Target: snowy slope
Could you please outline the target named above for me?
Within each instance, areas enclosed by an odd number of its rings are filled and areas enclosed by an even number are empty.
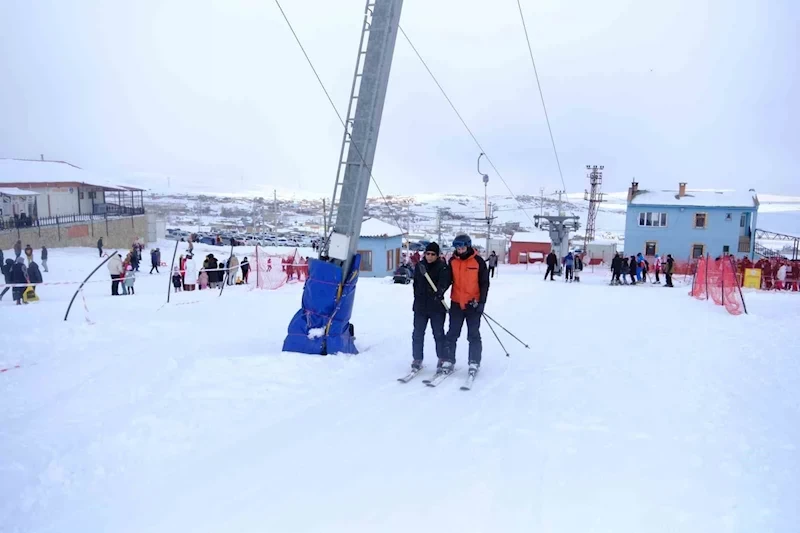
[[[220,298],[215,290],[176,294],[165,307],[167,275],[139,275],[135,296],[112,298],[107,283],[86,285],[89,326],[80,297],[68,323],[62,317],[72,290],[68,287],[41,288],[42,302],[16,308],[4,297],[0,368],[12,368],[0,376],[0,531],[17,532],[437,532],[646,532],[798,531],[800,479],[800,404],[800,366],[794,349],[800,302],[796,294],[747,293],[750,316],[731,317],[721,308],[689,299],[686,287],[608,287],[606,272],[586,273],[582,284],[541,281],[541,270],[502,266],[493,282],[486,311],[533,346],[529,351],[498,330],[512,357],[506,359],[490,331],[483,325],[484,365],[472,392],[458,391],[467,349],[463,338],[457,350],[462,369],[438,389],[395,382],[410,363],[411,289],[379,279],[359,280],[354,318],[360,355],[323,357],[280,353],[287,323],[300,304],[300,283],[271,292],[229,286]],[[51,280],[82,278],[98,261],[92,249],[50,250]],[[426,359],[432,365],[433,342],[427,338]]]

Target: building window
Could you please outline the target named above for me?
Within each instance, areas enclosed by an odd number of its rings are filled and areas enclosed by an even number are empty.
[[[92,199],[96,199],[96,191],[90,191],[89,194],[89,198]]]
[[[654,241],[649,241],[645,243],[645,255],[648,256],[655,256],[657,252],[657,243]]]
[[[394,271],[394,250],[387,250],[386,253],[386,270],[390,271]]]
[[[79,194],[79,198],[80,200],[84,200],[85,194],[83,191],[80,191]]]
[[[361,255],[361,259],[360,270],[366,272],[371,272],[373,267],[372,266],[372,251],[368,250],[358,250],[357,253]]]
[[[692,248],[692,257],[693,259],[697,259],[703,257],[705,254],[705,246],[702,244],[694,244]]]
[[[398,266],[401,264],[401,250],[402,249],[398,248],[396,249],[395,250],[395,265]]]
[[[747,217],[748,216],[744,213],[742,213],[740,217],[740,227],[744,228],[745,226],[746,228]]]
[[[695,213],[694,218],[694,227],[697,228],[702,228],[702,229],[706,228],[707,217],[706,213]]]
[[[726,255],[730,253],[730,248],[728,245],[724,245],[723,248],[723,254]]]
[[[639,212],[639,226],[652,227],[667,227],[667,213],[653,212]]]

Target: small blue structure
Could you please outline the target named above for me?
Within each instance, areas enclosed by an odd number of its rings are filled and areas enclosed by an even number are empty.
[[[637,182],[633,182],[628,192],[624,252],[628,256],[640,253],[648,256],[672,254],[675,259],[697,258],[710,254],[713,258],[727,253],[734,256],[753,258],[755,241],[754,237],[759,203],[755,190],[742,193],[727,191],[697,191],[687,190],[686,183],[680,183],[677,191],[655,191],[639,189]]]
[[[400,228],[374,218],[368,218],[362,222],[357,253],[361,256],[360,277],[379,277],[392,276],[394,271],[401,262],[402,254],[402,242],[404,231]]]

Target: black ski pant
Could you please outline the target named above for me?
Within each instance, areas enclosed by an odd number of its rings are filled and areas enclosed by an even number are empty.
[[[495,267],[489,267],[490,277],[494,278]]]
[[[554,272],[554,268],[556,267],[548,265],[547,268],[544,278],[546,280],[549,274],[551,280],[553,280]]]
[[[636,277],[635,273],[631,272],[630,275],[631,280],[631,284],[635,284],[636,282]]]
[[[101,257],[102,259],[103,252],[102,248],[99,248],[98,246],[99,257]]]
[[[120,280],[119,282],[120,276],[118,275],[113,275],[112,273],[111,277],[112,281],[112,295],[119,295],[119,288]]]
[[[671,273],[667,273],[666,275],[665,273],[666,281],[666,286],[669,287],[673,287],[672,280],[672,275]]]
[[[569,266],[566,266],[565,269],[566,273],[565,274],[565,281],[573,279],[573,267]]]
[[[158,270],[158,265],[156,264],[152,264],[151,269],[149,273],[152,274],[153,270],[154,269],[155,269],[157,273],[161,273]]]
[[[464,322],[466,321],[467,327],[467,339],[469,346],[468,353],[469,363],[476,363],[480,364],[482,355],[482,342],[480,332],[480,324],[482,313],[482,306],[476,309],[468,305],[466,309],[461,309],[460,305],[455,302],[451,302],[449,328],[446,336],[447,346],[447,355],[446,360],[455,363],[455,358],[457,342],[460,336]]]
[[[438,359],[446,359],[447,351],[447,347],[444,328],[446,313],[443,306],[441,312],[415,312],[413,319],[412,348],[413,360],[423,360],[424,354],[424,341],[428,322],[430,321],[431,328],[436,346],[436,354]]]
[[[655,279],[656,283],[660,283],[659,271],[658,268],[655,272]]]

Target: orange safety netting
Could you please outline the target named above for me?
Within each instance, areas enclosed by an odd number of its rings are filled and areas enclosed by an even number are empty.
[[[709,256],[699,259],[692,287],[689,295],[701,300],[712,299],[715,304],[724,306],[732,315],[738,315],[746,311],[742,293],[739,287],[736,274],[736,267],[731,257],[723,257],[713,261]]]

